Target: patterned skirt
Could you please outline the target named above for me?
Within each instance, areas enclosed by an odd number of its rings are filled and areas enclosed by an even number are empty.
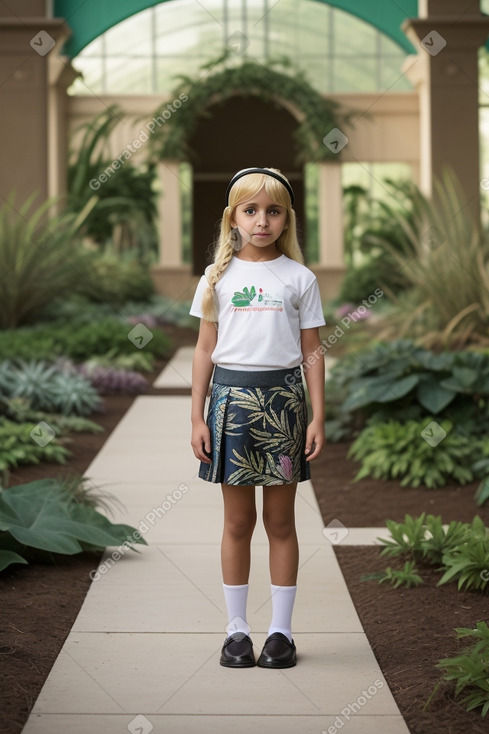
[[[211,438],[211,464],[200,463],[199,477],[210,482],[237,485],[265,486],[287,484],[310,479],[310,468],[305,459],[305,446],[307,422],[307,409],[300,368],[255,372],[231,370],[216,367],[207,417]]]

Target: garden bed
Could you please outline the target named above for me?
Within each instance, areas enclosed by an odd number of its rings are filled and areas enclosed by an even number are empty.
[[[2,601],[0,608],[0,687],[5,693],[2,705],[2,733],[17,734],[21,732],[44,683],[79,612],[91,583],[88,573],[96,567],[102,554],[85,552],[72,556],[57,556],[55,564],[51,565],[37,563],[26,566],[12,566],[0,574],[0,594]],[[131,395],[104,396],[105,413],[92,414],[91,419],[103,426],[105,432],[94,434],[73,434],[73,441],[68,447],[73,454],[66,465],[44,463],[20,467],[10,472],[9,486],[14,486],[38,479],[63,475],[67,470],[83,474],[137,396]],[[164,330],[178,346],[195,344],[197,334],[194,330],[167,326]],[[153,372],[145,374],[149,384],[144,394],[164,394],[165,391],[153,388],[152,383],[160,373],[168,360],[155,360]]]
[[[458,593],[454,584],[435,588],[438,575],[430,568],[420,570],[426,585],[412,589],[393,589],[375,581],[360,581],[363,575],[383,570],[393,559],[381,558],[377,547],[345,547],[338,545],[335,550],[354,602],[370,643],[412,734],[458,734],[468,728],[477,734],[487,731],[487,723],[476,713],[468,714],[445,694],[424,714],[422,708],[440,674],[433,665],[439,658],[454,654],[460,649],[452,631],[455,626],[472,626],[487,615],[487,596],[476,592]],[[5,734],[17,734],[21,731],[44,682],[74,622],[90,585],[89,573],[96,565],[100,554],[84,553],[73,557],[59,557],[55,565],[34,565],[7,569],[0,577],[1,608],[0,615],[1,647],[0,684],[6,693],[2,714]],[[476,484],[432,490],[402,488],[399,483],[364,479],[357,483],[352,481],[358,465],[345,458],[350,444],[330,444],[312,469],[314,487],[325,525],[336,518],[348,527],[383,526],[387,518],[401,521],[406,513],[418,516],[422,511],[441,515],[444,521],[456,520],[470,521],[476,513],[489,525],[489,509],[476,507],[473,498]],[[134,400],[133,396],[105,397],[106,413],[91,416],[107,430],[101,434],[77,434],[69,448],[74,453],[66,467],[81,473],[85,471]],[[11,473],[10,484],[14,485],[49,476],[57,476],[65,470],[58,464],[21,467]],[[195,344],[196,332],[174,328],[169,333],[178,345]],[[165,364],[160,360],[148,380],[150,385]],[[167,392],[149,387],[145,394],[163,394]]]
[[[364,576],[383,572],[388,566],[399,567],[403,564],[390,557],[380,556],[380,547],[350,547],[339,544],[334,549],[357,612],[370,644],[402,714],[412,734],[457,734],[468,730],[477,734],[488,731],[488,725],[477,710],[469,713],[447,691],[439,694],[425,713],[422,709],[442,673],[434,666],[439,659],[461,653],[463,645],[455,639],[454,627],[474,627],[478,621],[487,619],[488,596],[477,591],[459,592],[455,583],[435,587],[441,575],[430,566],[417,563],[417,567],[425,584],[416,588],[393,588],[385,583],[380,585],[376,580],[361,580]],[[398,482],[363,479],[357,482],[352,481],[360,464],[345,459],[350,443],[328,444],[324,453],[311,469],[314,488],[325,526],[334,519],[338,519],[347,527],[385,527],[386,518],[402,522],[406,513],[416,517],[423,512],[441,516],[444,522],[455,520],[469,523],[477,513],[489,525],[489,508],[476,506],[473,497],[478,482],[462,486],[453,485],[442,489],[404,488]],[[388,537],[386,528],[380,537]]]

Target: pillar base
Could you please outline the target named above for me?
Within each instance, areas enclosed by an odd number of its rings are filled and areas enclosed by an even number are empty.
[[[190,265],[174,266],[166,266],[156,265],[151,268],[151,276],[156,292],[162,296],[180,301],[192,301],[200,276],[193,276]],[[307,267],[316,275],[321,293],[322,302],[337,298],[346,269],[345,267],[327,267],[312,264]]]
[[[329,301],[336,298],[339,293],[342,281],[346,271],[346,267],[344,266],[331,267],[312,264],[308,266],[312,272],[316,275],[321,295],[322,302]]]
[[[190,265],[173,266],[155,265],[151,269],[151,277],[156,291],[159,295],[179,301],[192,301],[198,281],[200,276],[194,276]]]

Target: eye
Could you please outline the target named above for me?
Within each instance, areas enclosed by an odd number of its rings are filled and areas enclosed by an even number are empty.
[[[254,207],[247,207],[244,211],[244,213],[253,213],[255,211]]]
[[[280,214],[280,211],[277,209],[272,209],[271,208],[270,213],[275,214]]]

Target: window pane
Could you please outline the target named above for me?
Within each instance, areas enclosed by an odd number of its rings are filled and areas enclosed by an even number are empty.
[[[169,92],[174,84],[172,77],[178,74],[194,75],[203,63],[219,56],[225,47],[235,47],[235,57],[230,57],[228,63],[241,63],[244,58],[255,58],[259,62],[269,57],[289,56],[295,65],[305,71],[310,82],[320,93],[410,89],[411,85],[399,70],[405,54],[395,43],[372,26],[350,14],[324,3],[310,0],[200,0],[173,0],[148,9],[125,20],[94,41],[74,60],[75,68],[86,70],[88,86],[98,93]],[[89,59],[106,58],[107,79],[100,79],[101,70],[87,63]],[[76,87],[78,93],[91,93],[78,83]]]
[[[147,56],[151,54],[152,16],[151,9],[141,12],[121,22],[106,32],[106,51],[108,56]]]
[[[150,58],[136,59],[129,59],[125,57],[117,58],[117,57],[107,59],[107,92],[111,94],[148,94],[152,91]]]

